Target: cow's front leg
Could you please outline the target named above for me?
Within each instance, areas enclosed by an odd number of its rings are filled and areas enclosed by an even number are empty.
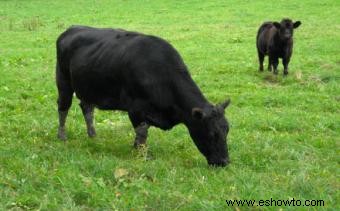
[[[272,63],[270,55],[268,57],[268,71],[270,71],[271,73],[272,69]]]
[[[82,110],[83,115],[86,123],[88,136],[90,137],[94,137],[96,134],[96,132],[93,124],[94,114],[94,106],[83,102],[82,102],[79,104]]]
[[[283,58],[282,61],[284,68],[284,75],[288,75],[288,66],[290,59],[291,58]]]
[[[134,142],[134,148],[138,148],[146,144],[147,137],[148,133],[149,124],[146,121],[146,117],[145,112],[149,107],[149,105],[143,101],[135,100],[130,109],[128,113],[129,118],[134,128],[136,135]]]
[[[278,69],[277,69],[279,61],[277,57],[275,57],[271,59],[272,63],[271,61],[273,69],[273,73],[277,75],[278,73]]]
[[[143,122],[136,127],[135,128],[136,138],[135,136],[134,147],[137,148],[138,148],[142,146],[146,145],[147,135],[148,137],[148,131],[149,125],[147,123]]]

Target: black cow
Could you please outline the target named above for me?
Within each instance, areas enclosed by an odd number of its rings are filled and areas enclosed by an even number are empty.
[[[269,56],[268,63],[268,71],[274,70],[274,74],[277,74],[278,59],[282,57],[282,61],[284,68],[284,75],[288,75],[288,65],[290,58],[292,54],[293,44],[293,34],[294,28],[298,28],[301,24],[300,20],[293,23],[291,19],[282,19],[281,23],[275,22],[266,22],[262,24],[258,31],[256,41],[257,48],[259,61],[259,70],[263,72],[263,66],[264,56],[267,55]]]
[[[167,130],[180,123],[185,124],[194,142],[199,150],[211,165],[224,166],[229,163],[229,159],[226,139],[229,129],[228,123],[224,115],[224,109],[230,104],[229,100],[217,105],[213,105],[208,102],[192,79],[185,65],[177,51],[167,42],[160,38],[135,32],[131,32],[119,29],[102,29],[83,26],[72,26],[60,35],[57,41],[57,54],[56,79],[59,96],[58,97],[59,126],[58,135],[60,139],[65,140],[65,123],[68,111],[71,105],[73,93],[80,99],[80,105],[86,122],[88,135],[91,137],[95,135],[93,120],[94,107],[105,110],[116,110],[127,111],[136,133],[134,145],[136,147],[146,143],[148,127],[153,126]]]

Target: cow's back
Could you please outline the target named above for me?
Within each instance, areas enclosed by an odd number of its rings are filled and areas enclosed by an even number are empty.
[[[112,47],[123,46],[125,42],[118,42],[120,35],[129,33],[125,31],[117,29],[101,29],[84,26],[72,26],[62,33],[57,40],[57,54],[59,61],[64,62],[69,62],[77,56],[81,56],[88,61],[92,59],[96,59],[96,55],[92,55],[99,52],[103,53],[108,49],[112,49]],[[129,32],[130,39],[141,34],[133,32]]]
[[[129,102],[137,98],[145,100],[161,107],[173,103],[174,97],[172,88],[174,83],[180,81],[182,77],[190,77],[181,58],[175,49],[167,42],[157,37],[116,29],[101,29],[79,26],[73,26],[60,35],[57,42],[57,55],[61,68],[64,73],[69,75],[75,92],[79,99],[92,103],[103,109],[119,109],[126,110]]]

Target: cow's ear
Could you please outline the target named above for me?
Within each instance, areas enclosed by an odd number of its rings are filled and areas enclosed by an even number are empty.
[[[220,113],[224,113],[224,111],[229,105],[231,101],[229,100],[231,99],[227,99],[227,100],[223,102],[216,105],[217,112],[218,110]]]
[[[220,104],[220,105],[223,110],[227,108],[229,105],[231,101],[232,100],[228,99],[227,100]]]
[[[299,21],[295,21],[297,22],[294,22],[293,26],[294,28],[298,28],[301,24],[301,22]]]
[[[205,116],[205,115],[204,111],[200,108],[199,108],[196,107],[192,109],[192,115],[194,119],[198,120],[202,120]]]
[[[277,22],[273,22],[273,25],[278,29],[280,29],[281,25],[281,24]]]

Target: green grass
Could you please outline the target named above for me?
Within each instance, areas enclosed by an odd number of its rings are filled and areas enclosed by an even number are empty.
[[[103,1],[88,0],[84,1],[13,1],[0,1],[0,209],[85,210],[122,209],[141,210],[217,210],[236,209],[226,205],[225,199],[323,199],[326,207],[308,207],[313,210],[328,209],[339,209],[340,84],[340,2],[336,0],[264,1]],[[129,29],[163,37],[175,46],[183,57],[193,77],[207,98],[216,104],[229,96],[233,102],[226,113],[231,125],[228,144],[232,162],[227,168],[211,168],[193,144],[185,127],[180,125],[167,132],[154,128],[149,131],[148,149],[137,152],[131,148],[134,134],[126,113],[96,111],[96,125],[98,136],[94,139],[88,139],[78,102],[75,98],[67,121],[68,141],[64,143],[56,139],[57,123],[55,72],[55,41],[58,35],[72,24],[78,24]],[[283,16],[302,21],[302,25],[296,30],[294,51],[288,77],[283,77],[281,64],[277,78],[267,72],[259,73],[255,44],[256,30],[262,22],[268,20],[280,20]],[[262,207],[254,206],[253,209],[288,210],[295,207]],[[237,207],[245,211],[251,207]]]

